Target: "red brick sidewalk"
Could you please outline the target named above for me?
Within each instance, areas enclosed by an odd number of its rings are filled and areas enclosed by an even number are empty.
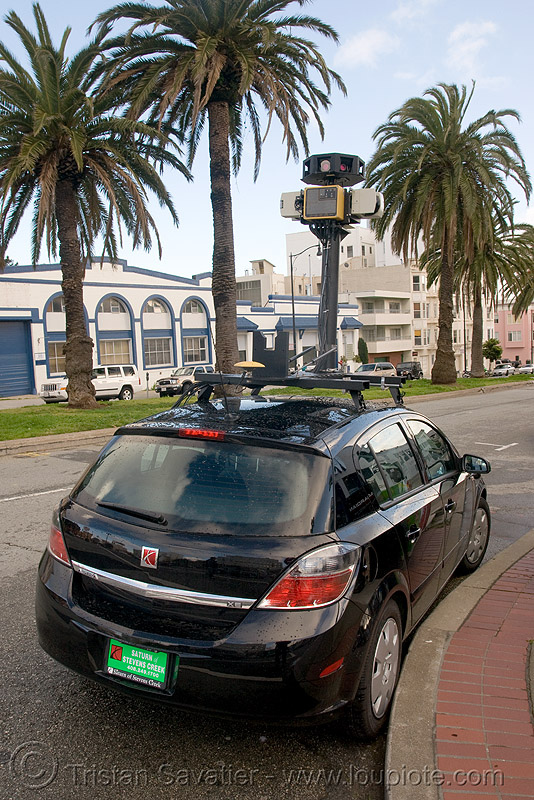
[[[438,768],[444,773],[443,800],[478,800],[482,797],[512,800],[534,798],[534,731],[527,686],[527,658],[529,642],[534,639],[534,551],[517,562],[500,577],[487,592],[461,627],[452,637],[442,664],[438,687],[435,736]]]

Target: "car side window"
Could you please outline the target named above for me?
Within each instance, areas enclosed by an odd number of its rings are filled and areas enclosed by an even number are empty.
[[[106,377],[105,368],[98,367],[100,368],[95,368],[92,370],[91,377],[94,378],[104,378]]]
[[[108,376],[111,377],[121,377],[121,368],[119,367],[108,367]]]
[[[360,471],[367,484],[371,489],[379,503],[389,502],[390,498],[389,493],[377,463],[375,458],[368,445],[365,445],[358,448],[358,463]]]
[[[457,468],[454,456],[448,444],[438,431],[428,424],[419,420],[410,420],[406,422],[412,432],[421,452],[424,461],[430,478],[432,480]]]
[[[358,473],[353,471],[340,476],[336,480],[336,528],[343,527],[366,516],[376,508],[374,494],[367,482]]]
[[[410,444],[401,428],[398,424],[393,424],[381,431],[371,438],[369,443],[384,476],[391,498],[395,499],[417,488],[423,484],[423,479]]]
[[[132,376],[136,373],[134,373],[134,368],[131,366],[126,366],[124,367],[123,368],[125,377],[126,376]]]

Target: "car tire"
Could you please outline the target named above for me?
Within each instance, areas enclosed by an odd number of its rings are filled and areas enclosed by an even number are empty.
[[[184,394],[187,392],[192,385],[192,382],[188,381],[187,381],[185,382],[184,382],[181,388],[181,393]]]
[[[121,389],[119,396],[120,401],[121,400],[132,400],[134,395],[133,390],[130,386],[126,386]]]
[[[482,496],[478,504],[469,537],[467,548],[463,558],[458,567],[458,571],[464,573],[469,573],[474,571],[479,567],[483,560],[488,545],[491,526],[491,516],[489,507],[487,502]]]
[[[390,600],[383,608],[377,620],[367,646],[362,674],[357,693],[349,709],[349,726],[355,737],[364,740],[374,739],[386,723],[400,670],[402,649],[402,624],[400,611],[396,601]]]

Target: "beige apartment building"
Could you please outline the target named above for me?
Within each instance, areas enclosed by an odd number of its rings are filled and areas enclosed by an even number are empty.
[[[339,275],[339,314],[344,307],[350,308],[350,315],[361,323],[362,327],[347,332],[339,329],[338,352],[350,359],[356,353],[358,335],[366,341],[370,361],[389,361],[395,365],[403,361],[416,360],[421,362],[425,378],[430,376],[437,348],[439,307],[438,285],[428,286],[426,273],[420,270],[415,260],[405,263],[393,253],[389,238],[377,242],[372,229],[356,225],[341,243]],[[254,305],[265,305],[273,295],[291,296],[291,261],[293,266],[293,288],[295,297],[307,296],[318,301],[321,289],[321,257],[317,253],[318,241],[308,229],[286,235],[286,276],[278,273],[275,266],[265,260],[252,262],[248,275],[238,277],[238,300],[253,300],[247,293],[255,292]],[[470,303],[457,296],[454,303],[453,346],[459,375],[469,366],[471,361],[472,319]],[[484,307],[484,339],[493,337],[495,329],[492,310]]]

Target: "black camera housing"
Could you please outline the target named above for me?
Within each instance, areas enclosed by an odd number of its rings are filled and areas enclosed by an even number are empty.
[[[329,185],[352,186],[363,181],[365,164],[357,155],[334,153],[327,153],[318,155],[312,155],[303,161],[303,170],[302,181],[307,184],[325,186]]]

